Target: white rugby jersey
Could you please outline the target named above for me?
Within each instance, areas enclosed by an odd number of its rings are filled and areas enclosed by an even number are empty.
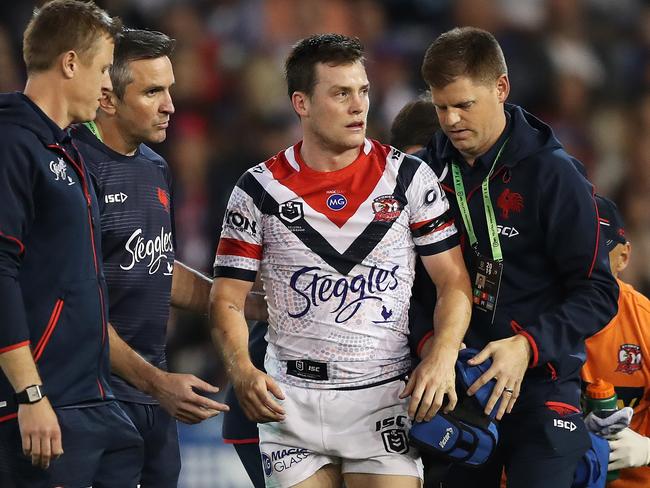
[[[416,254],[429,255],[444,251],[458,244],[458,234],[452,219],[447,199],[433,171],[422,161],[376,141],[366,140],[358,158],[346,168],[331,172],[318,172],[308,167],[300,157],[301,142],[251,169],[241,177],[230,198],[215,261],[215,276],[254,281],[259,268],[267,298],[269,318],[268,347],[265,365],[267,372],[276,379],[292,385],[313,388],[360,387],[398,376],[409,370],[408,313]]]

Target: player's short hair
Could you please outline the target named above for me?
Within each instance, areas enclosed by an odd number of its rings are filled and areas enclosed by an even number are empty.
[[[115,46],[113,64],[110,71],[110,75],[114,93],[118,99],[122,99],[125,93],[127,85],[133,81],[132,72],[130,68],[130,62],[145,59],[154,59],[167,56],[170,57],[174,50],[176,44],[176,40],[171,38],[165,34],[157,31],[134,29],[124,29]]]
[[[473,81],[479,83],[490,83],[495,81],[502,75],[507,74],[507,67],[501,47],[493,35],[485,30],[472,27],[462,27],[453,29],[442,34],[430,45],[425,54],[421,70],[421,74],[428,85],[435,88],[443,88],[461,76],[468,77]]]
[[[299,91],[311,96],[316,82],[315,67],[317,63],[324,63],[334,66],[352,63],[359,61],[364,62],[363,47],[359,39],[333,33],[314,35],[303,39],[294,45],[285,63],[285,75],[287,82],[288,94],[290,98],[294,92]]]
[[[423,96],[419,99],[407,103],[400,111],[395,118],[391,126],[390,133],[390,144],[396,148],[403,151],[412,146],[426,146],[433,135],[440,127],[434,105],[430,99]]]
[[[57,57],[61,54],[68,51],[75,51],[84,64],[90,64],[97,48],[97,41],[104,35],[116,41],[122,28],[121,20],[116,17],[110,17],[107,12],[95,5],[92,1],[68,0],[52,0],[39,9],[35,9],[32,17],[25,30],[23,38],[23,57],[28,74],[45,71],[51,68]]]

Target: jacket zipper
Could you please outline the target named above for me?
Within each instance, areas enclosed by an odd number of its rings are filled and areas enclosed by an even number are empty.
[[[95,240],[92,212],[92,203],[88,188],[83,165],[83,160],[81,155],[77,148],[73,142],[73,146],[79,155],[81,160],[79,165],[67,152],[63,147],[57,144],[47,146],[61,152],[68,161],[76,169],[82,184],[82,190],[87,203],[87,211],[93,256],[93,260],[95,269],[99,296],[100,300],[102,323],[102,353],[106,338],[107,332],[106,318],[104,312],[104,295],[99,282],[99,268]],[[97,382],[102,400],[105,398],[105,393],[98,375]],[[100,363],[101,359],[102,354],[100,354]]]

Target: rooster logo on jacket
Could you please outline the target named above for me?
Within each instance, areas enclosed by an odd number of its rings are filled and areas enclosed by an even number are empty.
[[[524,208],[524,204],[522,195],[520,193],[512,192],[508,189],[505,189],[497,199],[497,207],[501,210],[501,214],[504,219],[508,219],[510,215],[510,212],[520,213]]]

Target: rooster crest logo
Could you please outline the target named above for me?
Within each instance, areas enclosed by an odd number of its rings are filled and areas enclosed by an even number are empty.
[[[497,205],[501,212],[503,218],[508,219],[510,215],[510,212],[520,213],[524,209],[524,205],[523,198],[520,193],[512,192],[508,189],[505,189],[497,199]]]
[[[158,187],[157,189],[157,193],[158,199],[163,206],[167,212],[170,212],[170,202],[168,193],[162,189]]]

